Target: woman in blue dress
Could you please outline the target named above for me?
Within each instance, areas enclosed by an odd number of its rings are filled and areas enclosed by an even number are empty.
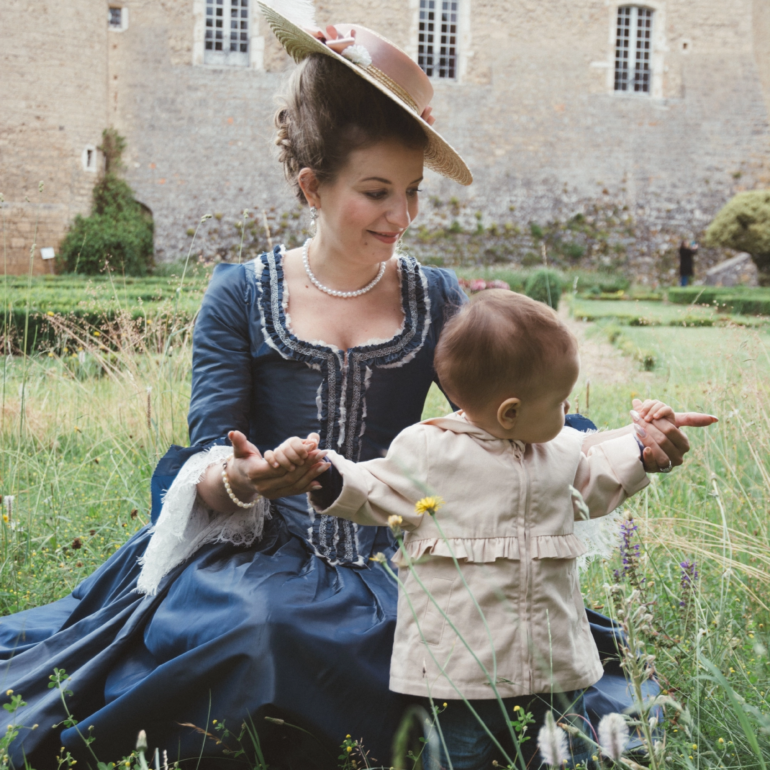
[[[393,548],[389,532],[313,514],[305,495],[325,467],[319,459],[284,476],[264,463],[260,453],[293,435],[320,434],[320,446],[361,461],[383,454],[398,431],[418,421],[434,377],[432,355],[445,320],[465,298],[451,271],[425,267],[395,250],[397,242],[416,215],[423,164],[467,185],[472,179],[460,156],[432,129],[430,80],[401,51],[364,28],[341,25],[311,34],[275,10],[262,8],[283,45],[300,63],[276,120],[281,159],[291,183],[317,223],[312,243],[288,252],[279,247],[244,265],[221,265],[215,270],[195,325],[189,448],[172,447],[154,473],[152,522],[65,599],[0,620],[1,687],[22,695],[27,704],[12,720],[23,727],[11,749],[13,766],[51,767],[61,745],[87,762],[113,760],[132,751],[139,730],[147,731],[149,746],[167,750],[170,759],[207,757],[202,767],[233,767],[226,745],[207,738],[190,725],[213,731],[213,719],[237,731],[247,717],[254,723],[272,768],[335,768],[339,744],[347,734],[362,739],[372,764],[390,764],[390,743],[406,703],[387,689],[397,589],[370,555]],[[599,648],[608,655],[607,674],[585,697],[592,719],[628,705],[625,680],[615,661],[613,631],[608,620],[593,614]],[[688,446],[674,426],[663,434],[647,431],[659,465],[679,464]],[[55,667],[69,673],[67,706],[81,724],[61,725],[67,715],[57,688],[48,688]],[[85,750],[83,734],[96,739]]]

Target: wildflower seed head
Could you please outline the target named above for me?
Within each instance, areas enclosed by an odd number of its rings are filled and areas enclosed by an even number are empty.
[[[603,754],[614,761],[619,761],[625,749],[629,739],[629,731],[625,720],[621,714],[615,713],[611,713],[604,716],[599,723],[598,732],[598,741]]]
[[[398,515],[392,515],[388,517],[388,525],[392,532],[395,536],[399,536],[401,533],[401,526],[403,523],[403,518]]]
[[[544,762],[551,767],[558,767],[568,760],[568,744],[567,735],[564,730],[557,726],[554,720],[553,714],[550,711],[546,713],[544,725],[540,729],[537,741],[539,750]]]

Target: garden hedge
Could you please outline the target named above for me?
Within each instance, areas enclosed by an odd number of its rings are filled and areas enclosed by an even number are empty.
[[[691,287],[673,288],[668,290],[668,301],[677,304],[687,304],[710,305],[722,310],[737,314],[750,315],[770,315],[770,290],[756,287],[732,287],[692,286]]]
[[[173,324],[184,324],[193,319],[199,307],[207,282],[206,278],[192,278],[181,287],[179,279],[157,278],[123,278],[110,280],[109,276],[46,276],[33,278],[10,276],[0,279],[0,337],[11,340],[12,347],[20,351],[24,347],[25,329],[27,342],[25,352],[29,353],[57,346],[62,335],[50,321],[51,316],[58,316],[68,324],[94,331],[107,332],[120,316],[138,323],[143,327],[146,322],[161,323],[168,329]]]

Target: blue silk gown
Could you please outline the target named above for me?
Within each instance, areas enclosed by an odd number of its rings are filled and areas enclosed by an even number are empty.
[[[304,496],[275,500],[261,539],[247,547],[224,542],[205,546],[165,576],[156,595],[137,594],[138,561],[152,535],[150,527],[141,530],[66,599],[0,619],[0,689],[21,693],[28,705],[15,715],[14,722],[37,730],[22,729],[10,752],[16,766],[52,767],[60,745],[93,764],[80,735],[92,727],[92,749],[101,761],[113,761],[133,749],[138,731],[146,730],[150,747],[167,749],[170,759],[206,756],[200,767],[238,767],[219,744],[184,724],[210,729],[214,718],[236,732],[247,717],[252,720],[273,768],[337,768],[338,746],[347,734],[362,739],[372,764],[390,765],[390,743],[406,700],[388,690],[389,665],[396,610],[397,588],[379,565],[367,561],[371,554],[393,548],[389,532],[311,513]],[[398,431],[420,420],[427,392],[434,381],[433,354],[444,321],[465,298],[452,272],[421,266],[410,257],[399,257],[403,327],[394,338],[345,351],[294,337],[286,311],[280,248],[244,265],[219,265],[214,274],[195,327],[189,448],[172,447],[156,469],[152,482],[153,522],[159,516],[162,495],[189,456],[224,440],[229,429],[241,429],[263,451],[291,436],[319,432],[321,445],[363,461],[383,454]],[[607,673],[585,696],[592,720],[630,704],[625,681],[614,657],[614,632],[607,618],[588,612]],[[68,706],[80,722],[78,728],[51,727],[65,718],[58,692],[47,687],[54,668],[65,669],[70,676]],[[314,736],[265,720],[266,715],[302,727]]]

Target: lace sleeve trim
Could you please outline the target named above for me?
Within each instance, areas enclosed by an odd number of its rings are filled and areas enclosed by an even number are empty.
[[[222,462],[233,450],[228,446],[213,446],[208,450],[195,454],[185,462],[165,496],[162,509],[146,551],[138,561],[142,568],[137,583],[137,592],[144,594],[155,594],[163,577],[206,544],[224,542],[246,546],[261,538],[265,519],[270,517],[268,500],[262,499],[252,508],[224,515],[209,508],[197,495],[197,485],[205,472],[211,465]]]

